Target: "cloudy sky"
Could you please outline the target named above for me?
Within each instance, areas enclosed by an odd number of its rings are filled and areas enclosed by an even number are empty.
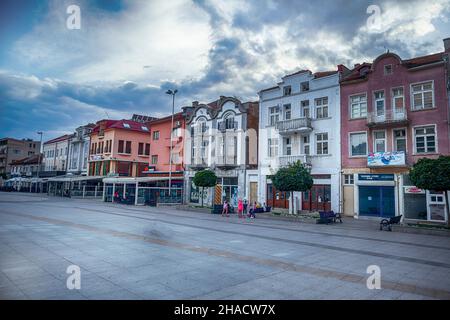
[[[256,0],[252,1],[212,0],[55,0],[42,1],[21,0],[1,0],[0,5],[0,137],[37,138],[36,131],[44,131],[44,139],[71,132],[77,126],[105,118],[116,119],[129,118],[132,113],[160,116],[169,114],[172,100],[164,92],[169,88],[178,88],[176,109],[195,100],[209,102],[221,95],[236,96],[244,100],[257,100],[257,91],[276,84],[285,73],[307,68],[313,71],[335,70],[340,63],[350,66],[365,61],[370,61],[388,49],[405,58],[443,51],[442,39],[450,36],[450,0],[416,1],[298,0]],[[67,7],[74,4],[79,6],[81,19],[80,29],[67,29]]]

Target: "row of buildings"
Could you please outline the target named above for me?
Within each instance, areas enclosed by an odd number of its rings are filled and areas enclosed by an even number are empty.
[[[259,101],[244,102],[234,97],[220,96],[217,100],[207,103],[193,102],[174,115],[159,119],[135,115],[129,120],[104,120],[78,128],[74,134],[62,136],[44,143],[41,180],[48,176],[46,192],[64,194],[64,190],[86,194],[86,187],[110,202],[117,192],[136,204],[154,204],[166,202],[200,203],[202,195],[205,203],[220,204],[225,198],[235,206],[239,198],[255,201],[283,210],[301,211],[332,210],[356,217],[388,217],[402,214],[406,219],[446,222],[444,194],[430,190],[421,190],[412,185],[408,177],[409,168],[420,158],[450,155],[450,62],[450,37],[444,40],[444,52],[404,60],[392,52],[383,53],[370,63],[357,64],[350,68],[339,64],[336,70],[321,72],[302,70],[285,76],[273,87],[258,91]],[[277,191],[270,178],[279,168],[299,160],[309,167],[314,180],[314,186],[307,192],[294,194],[293,209],[288,193]],[[218,178],[216,187],[202,194],[192,181],[195,172],[207,168],[214,170]]]

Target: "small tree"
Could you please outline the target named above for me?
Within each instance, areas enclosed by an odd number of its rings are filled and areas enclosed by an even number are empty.
[[[272,182],[274,186],[277,190],[282,191],[290,192],[291,203],[291,207],[293,211],[293,192],[303,192],[308,190],[312,188],[313,184],[313,180],[309,172],[301,162],[297,161],[296,163],[291,164],[287,167],[281,168],[272,177]]]
[[[197,186],[202,188],[201,195],[201,205],[203,208],[203,196],[204,188],[207,187],[207,188],[215,186],[217,181],[217,177],[213,171],[209,170],[201,170],[196,173],[193,179],[194,184]]]
[[[446,205],[447,223],[450,227],[449,206],[449,201],[447,191],[450,190],[450,156],[441,156],[437,159],[421,158],[417,162],[410,170],[409,175],[412,183],[417,187],[422,189],[439,191],[444,192],[444,196]]]

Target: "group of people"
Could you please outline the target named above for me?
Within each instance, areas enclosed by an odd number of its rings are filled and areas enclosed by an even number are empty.
[[[244,218],[245,215],[250,218],[256,218],[255,213],[256,209],[258,206],[257,202],[255,201],[248,211],[247,213],[248,205],[246,198],[244,201],[240,198],[239,197],[237,208],[238,218]],[[223,204],[222,216],[229,216],[230,206],[229,202],[226,199]]]

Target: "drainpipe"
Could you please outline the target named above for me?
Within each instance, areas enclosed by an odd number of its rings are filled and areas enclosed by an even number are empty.
[[[339,180],[339,188],[338,197],[339,205],[338,209],[341,214],[343,214],[343,187],[342,180],[343,170],[340,170],[339,173],[338,182]]]

